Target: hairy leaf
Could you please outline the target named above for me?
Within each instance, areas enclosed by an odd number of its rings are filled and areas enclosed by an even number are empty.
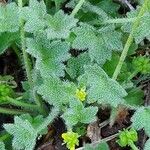
[[[19,29],[19,19],[18,15],[19,17],[18,11],[19,13],[17,5],[14,3],[9,3],[11,4],[3,5],[0,4],[0,32],[17,32]]]
[[[15,124],[5,124],[4,127],[6,130],[8,132],[14,136],[12,146],[13,144],[13,147],[17,150],[22,150],[20,149],[29,150],[33,150],[34,147],[36,142],[37,133],[33,127],[28,120],[24,120],[16,116],[14,119]]]
[[[76,125],[78,123],[84,123],[86,124],[96,121],[96,116],[98,109],[97,107],[91,107],[93,106],[88,107],[84,107],[83,103],[80,101],[75,99],[70,102],[70,107],[66,110],[62,116],[62,117],[65,121],[66,124],[68,128],[72,128],[72,126]]]
[[[136,43],[140,43],[144,38],[146,38],[150,40],[150,13],[145,13],[143,17],[141,18],[140,23],[135,33],[134,32],[134,37],[136,41]]]
[[[60,38],[64,39],[68,37],[70,33],[70,30],[74,27],[75,27],[78,20],[74,18],[72,17],[74,16],[70,16],[66,14],[63,14],[65,13],[61,10],[59,11],[53,16],[47,16],[47,24],[48,26],[46,30],[47,34],[47,37],[50,39],[62,39]]]
[[[128,94],[125,98],[126,102],[132,106],[138,106],[142,105],[144,101],[143,100],[144,94],[142,90],[138,88],[135,88],[131,89],[128,93]]]
[[[104,0],[102,0],[96,5],[102,9],[108,14],[112,16],[115,16],[116,17],[118,9],[119,9],[119,5],[116,3],[115,3],[111,0],[106,0],[108,1]]]
[[[108,76],[104,71],[102,68],[97,65],[92,66],[88,65],[90,66],[85,66],[85,75],[83,76],[87,77],[87,83],[86,87],[88,87],[87,94],[89,104],[90,103],[96,102],[96,101],[100,104],[109,104],[112,106],[116,107],[120,104],[124,103],[124,99],[123,99],[127,94],[125,90],[120,86],[118,82],[108,77]]]
[[[36,68],[41,71],[40,72],[43,77],[48,77],[52,75],[57,76],[64,76],[64,71],[65,67],[63,63],[65,61],[69,58],[69,52],[68,54],[69,49],[69,45],[67,42],[55,41],[52,42],[49,40],[44,36],[41,36],[39,35],[33,39],[27,39],[27,52],[29,53],[36,58]]]
[[[8,32],[6,33],[0,33],[0,55],[3,54],[8,47],[12,45],[10,44],[12,44],[19,40],[19,38],[20,38],[18,33],[12,33]]]
[[[3,142],[0,142],[0,150],[5,150],[5,146]]]
[[[55,77],[51,77],[49,78],[44,80],[44,83],[39,87],[38,92],[50,105],[53,105],[57,107],[61,107],[64,104],[70,103],[68,102],[75,98],[76,87],[73,83],[65,82],[64,82],[59,79]]]
[[[135,37],[135,42],[138,44],[139,43],[146,38],[149,39],[150,39],[150,18],[149,20],[150,16],[150,9],[147,8],[147,10],[140,19],[140,21],[138,27],[134,33],[133,34],[134,39]],[[129,18],[133,18],[137,17],[138,13],[139,13],[140,7],[139,7],[135,10],[130,11],[132,12],[127,13],[127,17]],[[123,25],[122,29],[126,32],[130,33],[132,28],[133,23],[125,23],[127,24]]]
[[[90,62],[90,58],[88,54],[89,53],[84,53],[80,55],[79,56],[74,58],[75,57],[71,57],[68,61],[67,64],[66,71],[70,76],[73,80],[74,79],[83,74],[84,73],[84,69],[83,66],[89,64]]]
[[[145,144],[144,146],[144,150],[149,150],[150,146],[150,139],[148,139]]]
[[[72,45],[73,48],[76,49],[80,50],[84,50],[88,49],[89,53],[89,55],[92,61],[94,60],[98,63],[100,64],[104,64],[106,60],[110,60],[112,54],[112,50],[118,51],[122,50],[121,34],[114,30],[114,26],[111,25],[106,27],[101,28],[97,31],[94,27],[87,25],[84,24],[79,27],[75,28],[73,31],[77,37],[75,39]]]
[[[38,116],[33,119],[29,115],[25,115],[18,117],[19,116],[15,116],[13,124],[4,124],[4,127],[6,131],[12,135],[13,135],[13,140],[12,145],[14,149],[19,150],[33,150],[35,146],[36,142],[36,138],[41,134],[43,134],[43,132],[42,131],[46,129],[49,124],[50,123],[51,123],[58,114],[58,110],[57,109],[53,109],[51,113],[50,113],[48,117],[43,120],[40,115],[38,118]]]
[[[143,127],[148,136],[150,136],[150,125],[149,127],[150,121],[150,107],[142,107],[140,108],[136,111],[131,119],[132,122],[132,126],[137,130],[143,129]]]
[[[25,30],[28,32],[34,33],[39,31],[40,30],[44,30],[45,26],[46,28],[46,23],[45,18],[47,14],[46,11],[46,5],[45,5],[43,0],[40,2],[39,2],[36,0],[30,0],[29,3],[29,7],[24,7],[22,11],[22,16],[23,14],[25,21],[26,19]]]

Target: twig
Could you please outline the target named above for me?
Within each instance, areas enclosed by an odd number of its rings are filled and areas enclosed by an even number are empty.
[[[129,7],[130,10],[135,10],[135,9],[130,3],[128,0],[119,0],[119,1]]]
[[[94,146],[100,143],[107,142],[115,138],[120,134],[118,133],[115,134],[108,137],[95,142],[91,143],[90,145]],[[76,150],[82,150],[86,147],[79,147],[81,148],[77,148]]]
[[[110,120],[108,120],[110,119],[106,120],[99,124],[99,127],[102,128],[109,124]]]

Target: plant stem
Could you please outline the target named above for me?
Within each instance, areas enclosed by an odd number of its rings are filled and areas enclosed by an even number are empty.
[[[129,81],[130,80],[138,74],[138,71],[134,71],[127,79]]]
[[[39,109],[37,105],[27,103],[19,101],[20,100],[16,100],[12,98],[7,97],[9,98],[7,98],[8,102],[9,102],[13,105],[23,107],[27,109],[36,110],[37,111]]]
[[[24,25],[24,21],[20,16],[20,29],[21,43],[22,48],[23,58],[24,63],[27,76],[30,87],[31,89],[32,87],[32,82],[31,69],[31,65],[29,57],[28,59],[28,54],[26,52],[26,41],[25,36]],[[18,3],[20,14],[23,6],[22,0],[18,0]]]
[[[106,20],[103,22],[101,23],[104,24],[109,24],[118,23],[122,24],[130,22],[134,22],[137,18],[135,17],[133,18],[124,18],[110,19]]]
[[[112,78],[116,80],[120,72],[125,59],[127,55],[129,49],[133,41],[133,35],[139,25],[140,21],[140,19],[144,13],[146,9],[147,5],[147,4],[149,0],[145,0],[143,5],[137,17],[137,18],[133,24],[131,32],[126,43],[122,53],[118,64],[116,68]]]
[[[77,15],[76,14],[80,9],[85,1],[86,0],[80,0],[73,10],[71,14],[73,16]]]
[[[32,93],[34,97],[34,99],[39,108],[40,113],[41,112],[44,112],[44,109],[42,103],[39,99],[37,94],[34,90],[32,78],[31,73],[31,65],[30,65],[31,63],[29,58],[28,57],[28,53],[26,53],[26,41],[25,36],[24,25],[24,21],[20,16],[20,32],[21,38],[22,50],[24,63],[27,76],[30,87],[32,91]],[[21,15],[21,11],[23,6],[22,0],[18,0],[18,5],[20,9],[19,10]]]
[[[17,56],[18,58],[19,63],[21,64],[22,62],[22,58],[20,54],[20,52],[17,46],[16,45],[15,43],[14,45],[13,43],[12,48]]]
[[[101,143],[110,141],[111,140],[115,138],[120,134],[118,133],[115,134],[110,136],[106,138],[102,139],[98,141],[96,141],[90,144],[90,145],[94,146]],[[75,149],[77,150],[84,150],[86,148],[84,147],[80,147],[80,148]]]
[[[132,141],[129,145],[132,149],[133,150],[139,150]]]
[[[4,108],[0,107],[0,113],[13,115],[17,115],[27,113],[27,112],[21,110],[15,109]]]

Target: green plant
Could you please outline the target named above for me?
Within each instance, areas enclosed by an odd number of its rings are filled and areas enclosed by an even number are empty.
[[[136,130],[132,129],[129,130],[125,129],[119,133],[119,140],[117,141],[120,146],[122,147],[126,147],[128,144],[132,149],[133,150],[138,150],[138,148],[134,145],[134,141],[135,143],[138,139],[137,133]]]
[[[62,134],[62,138],[63,138],[65,143],[67,144],[67,148],[71,150],[75,150],[75,146],[78,145],[79,145],[79,139],[78,141],[79,135],[78,134],[71,131],[70,132],[64,133]]]
[[[141,46],[145,39],[150,41],[150,0],[145,0],[134,10],[127,13],[127,17],[123,17],[118,13],[119,5],[110,0],[103,0],[100,2],[96,0],[70,0],[66,5],[66,1],[54,0],[40,0],[42,1],[32,0],[27,1],[19,0],[16,2],[12,2],[5,5],[0,3],[0,54],[5,55],[6,51],[11,48],[17,56],[19,64],[25,72],[25,80],[22,85],[22,90],[18,93],[16,88],[18,85],[11,76],[0,75],[0,113],[15,115],[14,118],[14,123],[4,124],[4,128],[9,135],[13,135],[12,140],[12,149],[22,150],[33,150],[36,145],[36,140],[47,133],[47,126],[52,123],[55,118],[61,117],[65,123],[67,131],[61,135],[68,149],[73,150],[79,145],[80,130],[79,126],[81,123],[85,133],[87,125],[98,120],[97,114],[99,109],[107,107],[112,110],[109,122],[113,124],[118,114],[118,108],[134,109],[135,111],[131,119],[133,128],[137,130],[144,128],[146,133],[150,138],[150,129],[148,125],[150,121],[149,107],[143,106],[141,100],[143,96],[143,92],[133,79],[138,74],[145,77],[150,71],[150,63],[149,54],[137,56],[136,51],[139,45]],[[129,145],[133,150],[137,149],[134,143],[138,140],[136,131],[132,129],[128,130],[125,129],[119,133],[119,138],[118,142],[120,146],[125,146]],[[107,138],[95,144],[95,149],[109,149],[106,142],[111,139]],[[0,145],[0,149],[5,149],[4,144],[7,138],[2,139]],[[79,149],[93,149],[93,143]],[[149,144],[149,139],[145,147],[146,150]],[[130,50],[135,57],[131,55]],[[123,39],[127,39],[126,43]]]

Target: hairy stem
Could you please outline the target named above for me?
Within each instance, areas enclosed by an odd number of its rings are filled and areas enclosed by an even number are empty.
[[[20,16],[20,34],[21,38],[22,50],[24,63],[27,76],[30,87],[32,91],[32,93],[34,97],[34,99],[39,108],[39,111],[43,113],[44,111],[43,105],[39,98],[36,97],[38,97],[36,92],[34,90],[32,78],[31,73],[31,67],[30,63],[31,64],[30,60],[28,56],[28,53],[26,53],[26,41],[24,27],[24,21]],[[20,13],[21,15],[22,6],[23,8],[22,0],[18,0],[18,5],[20,9]]]
[[[144,13],[146,9],[147,5],[147,4],[149,0],[145,0],[143,5],[137,17],[137,18],[133,24],[131,32],[128,38],[122,53],[118,64],[115,70],[112,78],[116,80],[121,70],[123,64],[127,55],[128,51],[130,47],[133,42],[133,34],[136,30],[139,25],[140,21],[140,19]]]
[[[28,112],[16,109],[12,109],[0,107],[0,113],[12,115],[17,115],[26,113]]]
[[[14,43],[12,46],[12,50],[13,49],[15,53],[18,58],[19,64],[23,63],[22,62],[22,58],[20,54],[20,52],[18,48]]]
[[[110,19],[106,20],[103,22],[101,23],[104,24],[110,24],[117,23],[115,24],[119,23],[122,24],[130,22],[133,22],[138,18],[134,17],[132,18],[124,18]]]
[[[28,54],[26,52],[26,41],[25,36],[24,25],[24,21],[20,16],[20,29],[21,43],[22,51],[23,55],[23,59],[26,72],[26,73],[30,87],[32,88],[32,82],[31,69],[31,65],[29,57],[28,59]],[[23,6],[22,0],[18,0],[18,5],[20,9],[19,12],[20,10],[20,14]]]
[[[76,14],[80,9],[85,1],[86,0],[79,0],[78,4],[76,5],[71,14],[73,16],[77,15]]]
[[[8,96],[7,101],[9,102],[13,105],[23,107],[27,109],[36,110],[37,111],[38,110],[38,106],[33,104],[31,104],[19,101],[20,100],[14,100],[16,99],[10,98]]]

